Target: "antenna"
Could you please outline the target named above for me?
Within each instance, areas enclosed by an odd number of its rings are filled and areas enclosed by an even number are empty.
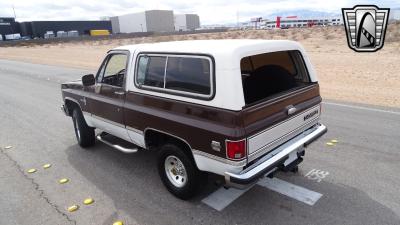
[[[12,7],[14,15],[14,19],[16,19],[16,15],[14,5],[12,5]]]

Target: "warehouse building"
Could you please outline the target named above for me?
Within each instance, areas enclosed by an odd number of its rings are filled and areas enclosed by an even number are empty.
[[[14,18],[0,18],[0,40],[12,40],[9,37],[14,33],[17,38],[23,37],[36,38],[43,38],[47,32],[53,32],[56,37],[57,32],[62,32],[60,33],[71,31],[77,32],[77,35],[88,35],[90,32],[90,30],[107,30],[111,32],[111,21],[42,21],[20,22],[22,23],[16,22]]]
[[[174,15],[174,21],[175,31],[192,31],[198,28],[200,28],[200,20],[198,15],[196,14],[178,14]]]
[[[128,14],[120,16],[110,17],[112,28],[112,33],[122,33],[145,32],[174,32],[174,16],[172,10],[150,10],[148,11],[140,12],[136,13]]]
[[[7,34],[7,37],[12,34],[16,34],[20,33],[20,27],[18,22],[16,22],[14,18],[10,17],[0,17],[0,40],[5,40]]]
[[[111,21],[33,21],[31,22],[24,22],[20,23],[21,36],[25,36],[36,37],[44,38],[46,32],[50,31],[54,33],[65,31],[65,32],[70,31],[77,31],[79,35],[89,35],[90,30],[107,30],[111,32]]]

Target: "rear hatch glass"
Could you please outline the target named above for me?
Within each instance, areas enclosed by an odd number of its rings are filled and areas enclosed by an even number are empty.
[[[263,100],[270,98],[290,90],[303,87],[310,83],[310,80],[301,55],[300,51],[282,51],[278,52],[267,53],[249,56],[241,59],[241,68],[243,91],[246,105],[252,105]]]

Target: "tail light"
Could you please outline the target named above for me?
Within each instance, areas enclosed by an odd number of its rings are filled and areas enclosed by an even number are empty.
[[[236,160],[240,160],[246,157],[246,141],[244,138],[243,140],[235,141],[226,140],[226,150],[227,158],[229,159]]]

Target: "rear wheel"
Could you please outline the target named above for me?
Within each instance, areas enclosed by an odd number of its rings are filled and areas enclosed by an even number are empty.
[[[79,145],[82,147],[89,147],[94,145],[95,143],[95,135],[94,128],[92,128],[87,125],[82,113],[80,109],[76,108],[73,110],[72,117],[75,134]]]
[[[175,145],[171,144],[167,144],[162,146],[158,157],[158,171],[160,176],[163,183],[170,192],[177,197],[184,200],[188,199],[195,195],[197,191],[198,187],[201,183],[201,179],[202,175],[195,165],[193,161],[182,149]]]

